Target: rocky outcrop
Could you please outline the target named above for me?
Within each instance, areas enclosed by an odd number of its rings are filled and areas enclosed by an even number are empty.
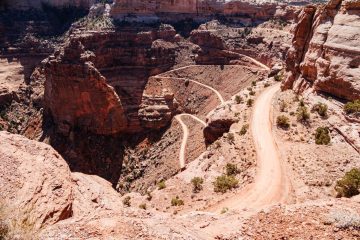
[[[54,58],[50,57],[46,67],[46,76],[47,78],[45,90],[45,97],[46,105],[51,111],[53,117],[61,133],[65,134],[69,134],[71,128],[80,127],[85,130],[99,134],[113,134],[121,131],[126,128],[127,120],[124,115],[124,110],[120,100],[112,87],[107,84],[105,79],[94,66],[91,61],[94,56],[92,52],[85,52],[84,47],[80,42],[75,41],[71,41],[65,49]]]
[[[147,128],[157,129],[166,126],[172,118],[175,108],[174,100],[165,93],[165,95],[143,97],[144,88],[149,77],[167,70],[174,65],[176,45],[172,43],[175,36],[175,31],[171,26],[163,25],[156,29],[125,29],[114,32],[96,32],[84,34],[74,34],[61,51],[48,59],[46,69],[45,99],[46,106],[50,111],[60,132],[66,135],[73,129],[81,129],[92,133],[109,135],[110,134],[139,132]],[[148,99],[158,98],[154,101]]]
[[[49,146],[43,143],[32,141],[18,135],[12,135],[6,132],[0,132],[0,160],[0,198],[1,218],[6,220],[6,223],[11,223],[13,232],[22,236],[31,236],[30,232],[55,223],[68,218],[72,216],[72,211],[73,193],[72,186],[73,184],[69,168],[66,163],[58,153]]]
[[[229,132],[229,130],[232,124],[236,123],[238,120],[236,117],[231,114],[229,114],[229,112],[223,104],[223,107],[219,107],[209,113],[206,119],[207,126],[204,128],[203,132],[206,143],[207,144],[211,144],[224,135],[222,134]]]
[[[287,89],[292,88],[299,92],[309,88],[340,98],[348,100],[360,99],[360,84],[359,80],[360,74],[360,60],[359,56],[360,52],[359,44],[360,26],[359,9],[360,1],[342,1],[330,1],[326,6],[309,6],[304,9],[299,16],[299,22],[295,29],[295,34],[293,40],[293,44],[287,55],[287,78],[283,84],[281,89]]]

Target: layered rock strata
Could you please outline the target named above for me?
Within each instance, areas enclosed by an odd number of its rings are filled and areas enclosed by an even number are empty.
[[[304,9],[299,16],[299,22],[296,28],[292,46],[287,55],[287,77],[282,87],[284,89],[292,88],[299,92],[309,88],[346,100],[354,100],[360,98],[360,60],[359,56],[360,52],[360,20],[359,16],[360,10],[360,1],[344,1],[330,1],[326,6],[309,6]]]
[[[161,26],[160,28],[141,31],[127,30],[115,32],[100,32],[76,35],[65,45],[63,49],[48,59],[46,70],[45,101],[47,107],[50,111],[60,132],[66,135],[73,129],[80,129],[97,134],[110,134],[139,132],[147,128],[153,128],[157,129],[166,126],[171,119],[176,107],[172,94],[165,91],[163,95],[143,97],[143,91],[149,76],[164,72],[174,65],[176,45],[172,43],[175,36],[175,30],[168,26]]]

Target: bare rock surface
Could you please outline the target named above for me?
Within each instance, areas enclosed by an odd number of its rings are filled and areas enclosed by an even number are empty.
[[[295,29],[292,48],[288,51],[287,68],[287,78],[283,85],[283,89],[293,88],[298,92],[310,87],[319,92],[323,92],[336,97],[348,100],[360,99],[360,91],[359,78],[360,74],[359,61],[359,35],[360,33],[358,1],[331,1],[325,6],[309,6],[304,9],[299,16],[298,24]]]
[[[0,132],[1,145],[0,146],[0,171],[1,205],[7,220],[12,226],[16,234],[28,234],[27,231],[36,230],[54,224],[59,221],[66,219],[72,216],[73,191],[71,173],[66,163],[58,153],[46,144],[28,140],[21,136],[12,134],[5,132]]]

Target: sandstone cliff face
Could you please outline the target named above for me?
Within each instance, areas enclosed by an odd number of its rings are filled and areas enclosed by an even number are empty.
[[[36,230],[46,226],[54,224],[59,221],[71,217],[73,196],[71,173],[66,163],[56,151],[46,144],[32,141],[18,135],[12,135],[6,132],[0,132],[1,145],[0,146],[0,194],[1,220],[6,219],[7,223],[11,223],[13,230],[17,234],[26,237],[27,231]]]
[[[153,29],[145,31],[125,30],[114,32],[101,32],[82,34],[72,36],[71,40],[60,53],[56,53],[54,57],[50,57],[47,64],[45,92],[46,106],[50,111],[60,132],[67,134],[73,129],[77,128],[97,134],[109,134],[138,132],[146,128],[153,128],[157,129],[166,126],[171,119],[174,111],[174,99],[166,95],[152,96],[159,99],[151,102],[148,97],[143,98],[144,88],[149,77],[167,70],[174,65],[176,45],[172,43],[175,36],[175,30],[171,27],[164,25],[157,29]]]
[[[293,47],[288,51],[287,64],[287,78],[282,87],[284,89],[292,88],[297,91],[303,91],[304,89],[312,87],[315,91],[326,93],[347,100],[354,100],[360,98],[360,60],[359,56],[360,52],[360,20],[359,16],[360,10],[360,1],[345,1],[331,1],[325,6],[316,7],[312,6],[306,7],[299,16],[299,22],[295,30],[295,35],[293,39]]]

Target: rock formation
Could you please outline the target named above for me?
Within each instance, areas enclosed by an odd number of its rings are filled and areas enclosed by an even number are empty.
[[[282,87],[284,89],[292,88],[299,92],[310,87],[317,91],[325,93],[340,98],[348,100],[360,99],[360,84],[359,80],[360,74],[360,59],[359,36],[360,32],[359,17],[359,1],[342,1],[331,1],[325,6],[309,6],[304,9],[299,16],[299,22],[295,29],[295,35],[293,39],[293,47],[288,51],[287,64],[287,78]]]
[[[126,30],[118,32],[104,32],[92,33],[85,35],[73,36],[71,40],[63,49],[48,60],[47,64],[45,94],[46,106],[50,111],[60,131],[66,135],[73,129],[77,128],[97,134],[109,134],[138,132],[145,128],[153,128],[157,129],[166,126],[172,118],[175,107],[172,95],[164,92],[165,95],[153,96],[143,96],[143,91],[149,76],[160,73],[170,68],[174,63],[176,45],[167,41],[173,41],[175,34],[174,29],[168,26],[162,26],[158,29],[141,32]]]

